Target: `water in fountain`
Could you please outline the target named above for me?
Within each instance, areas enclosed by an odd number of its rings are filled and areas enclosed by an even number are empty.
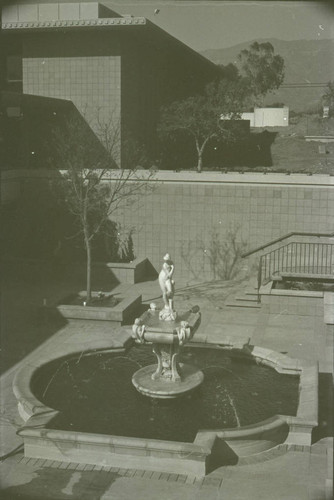
[[[92,355],[82,355],[79,364],[76,357],[71,359],[54,361],[40,368],[33,379],[32,388],[37,397],[45,404],[60,411],[59,415],[48,425],[53,428],[69,429],[87,432],[191,442],[199,429],[212,429],[237,427],[258,422],[277,414],[294,415],[297,409],[298,397],[298,377],[278,374],[274,370],[251,361],[231,357],[229,353],[221,349],[186,347],[180,355],[180,362],[190,363],[203,371],[205,375],[203,384],[190,396],[171,401],[153,400],[138,393],[131,383],[131,377],[139,366],[146,366],[156,362],[150,346],[135,346],[122,355],[118,353],[104,352]]]

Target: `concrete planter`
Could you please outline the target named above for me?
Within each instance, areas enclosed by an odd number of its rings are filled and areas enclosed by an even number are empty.
[[[290,290],[272,288],[274,287],[272,282],[260,288],[261,302],[268,305],[270,314],[279,314],[283,309],[286,314],[290,314],[294,315],[297,314],[305,316],[322,316],[324,308],[323,303],[324,292],[318,291]]]
[[[145,280],[149,271],[149,262],[147,258],[137,258],[131,262],[127,262],[115,263],[111,262],[103,263],[93,263],[93,272],[99,273],[101,270],[105,273],[107,271],[111,280],[112,281],[116,281],[122,283],[134,284]]]
[[[128,321],[132,320],[138,311],[142,303],[142,296],[137,294],[124,297],[122,297],[119,303],[112,307],[99,307],[64,304],[57,305],[57,309],[64,318],[71,319],[80,319],[97,320],[114,322],[119,325],[122,325]]]

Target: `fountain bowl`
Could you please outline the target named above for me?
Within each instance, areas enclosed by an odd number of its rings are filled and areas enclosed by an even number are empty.
[[[132,380],[134,387],[142,394],[151,398],[170,399],[185,395],[196,389],[204,380],[204,373],[196,367],[185,363],[179,363],[177,359],[184,344],[191,340],[200,322],[200,312],[191,310],[179,312],[173,320],[163,318],[153,307],[136,320],[132,330],[135,343],[153,345],[153,352],[157,357],[157,364],[143,367],[134,373]]]
[[[136,389],[142,394],[146,396],[163,399],[169,399],[179,397],[188,394],[200,386],[204,379],[204,375],[203,372],[194,366],[187,364],[180,363],[179,365],[181,374],[181,379],[177,381],[161,379],[153,379],[152,376],[156,371],[158,365],[149,365],[142,368],[135,373],[132,378],[132,382]]]

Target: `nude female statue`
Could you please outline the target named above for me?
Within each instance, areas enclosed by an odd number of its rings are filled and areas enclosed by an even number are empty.
[[[172,278],[174,271],[174,265],[168,253],[164,257],[164,262],[161,269],[159,276],[159,284],[161,289],[164,302],[165,306],[165,311],[161,311],[161,316],[165,315],[166,317],[161,319],[175,319],[175,315],[173,309],[173,305],[174,287],[175,283]],[[171,318],[166,318],[167,311],[171,314]]]

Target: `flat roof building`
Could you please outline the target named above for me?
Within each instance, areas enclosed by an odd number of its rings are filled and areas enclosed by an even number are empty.
[[[177,100],[201,91],[206,84],[219,75],[219,68],[215,65],[143,17],[123,16],[95,2],[81,3],[57,3],[9,4],[3,7],[2,18],[3,61],[5,77],[4,86],[6,90],[19,91],[25,94],[70,100],[85,117],[94,130],[94,120],[98,111],[100,121],[120,120],[122,137],[129,136],[147,147],[148,151],[153,155],[156,147],[156,125],[161,105]]]

